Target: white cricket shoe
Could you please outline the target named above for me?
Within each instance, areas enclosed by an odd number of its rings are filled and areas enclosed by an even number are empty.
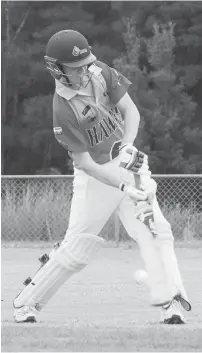
[[[14,316],[15,322],[19,323],[30,322],[32,323],[37,321],[36,319],[37,311],[34,307],[28,306],[24,306],[20,308],[16,308],[14,311]]]
[[[162,307],[161,312],[161,316],[160,321],[161,323],[173,325],[174,324],[185,324],[186,322],[180,310],[180,304],[178,301],[174,300],[173,300],[170,305]]]

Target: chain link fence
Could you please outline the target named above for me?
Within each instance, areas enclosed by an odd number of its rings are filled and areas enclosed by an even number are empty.
[[[1,179],[1,221],[2,242],[35,241],[57,241],[63,239],[68,223],[72,193],[73,176],[2,176]],[[174,236],[180,239],[192,240],[193,238],[202,239],[202,175],[153,175],[158,184],[157,195],[158,201],[165,216],[172,225]],[[129,239],[126,233],[115,214],[113,214],[101,232],[101,236],[106,240],[125,241]]]

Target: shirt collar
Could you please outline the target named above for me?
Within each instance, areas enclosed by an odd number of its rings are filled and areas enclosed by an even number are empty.
[[[55,79],[56,87],[56,93],[67,100],[69,100],[76,96],[77,95],[91,96],[94,97],[94,88],[92,87],[93,92],[92,95],[89,92],[86,88],[83,88],[83,87],[78,90],[73,90],[62,83],[60,81],[56,80]],[[93,77],[92,79],[92,84],[93,82]]]
[[[73,90],[70,88],[61,83],[59,80],[55,80],[56,89],[56,93],[67,100],[69,100],[78,94],[78,90]]]

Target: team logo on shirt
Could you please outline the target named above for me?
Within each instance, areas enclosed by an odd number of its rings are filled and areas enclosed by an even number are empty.
[[[91,110],[91,106],[89,105],[87,105],[82,112],[83,115],[87,117],[86,118],[88,122],[92,122],[96,120],[96,115],[93,115],[95,114],[91,111],[89,110]],[[89,115],[86,114],[90,113],[89,114]]]
[[[109,111],[109,115],[108,117],[104,117],[100,122],[95,125],[93,125],[90,129],[86,129],[88,136],[90,144],[93,148],[96,144],[97,145],[103,141],[106,137],[108,139],[114,132],[117,128],[120,128],[123,123],[123,119],[117,107],[113,108]]]

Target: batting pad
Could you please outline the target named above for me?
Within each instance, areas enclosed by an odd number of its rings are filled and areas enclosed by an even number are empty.
[[[41,310],[42,308],[57,291],[72,275],[85,267],[94,253],[103,245],[104,241],[102,238],[88,234],[81,234],[83,235],[71,236],[66,238],[44,266],[39,270],[31,281],[14,300],[14,306],[16,309],[25,305],[34,307],[38,310]]]

